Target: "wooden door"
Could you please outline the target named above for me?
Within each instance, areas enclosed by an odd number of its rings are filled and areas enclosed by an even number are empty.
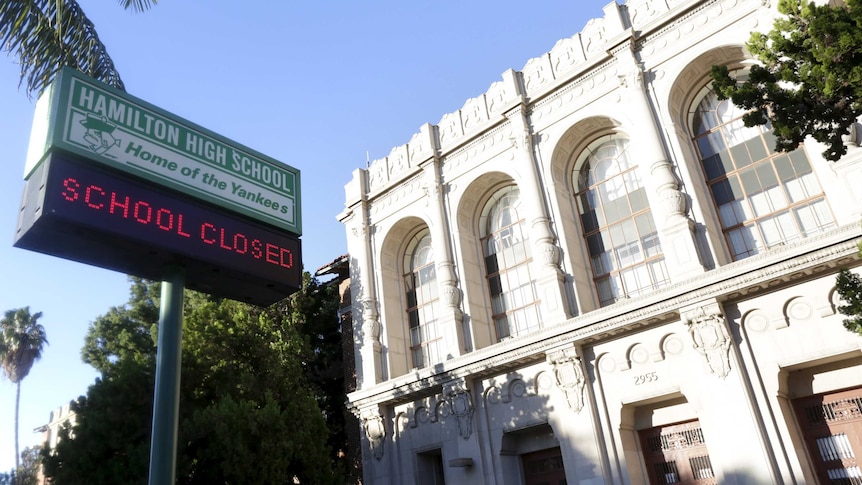
[[[707,451],[706,442],[698,420],[656,427],[640,431],[639,433],[650,484],[655,485],[675,484],[692,485],[712,485],[717,483],[712,465]]]
[[[524,473],[524,481],[525,485],[566,485],[566,479],[562,456],[560,447],[557,447],[521,455],[522,466]]]
[[[832,484],[862,485],[862,471],[859,464],[858,458],[862,452],[862,388],[823,394],[793,400],[794,410],[803,435],[809,457],[814,467],[819,483]]]

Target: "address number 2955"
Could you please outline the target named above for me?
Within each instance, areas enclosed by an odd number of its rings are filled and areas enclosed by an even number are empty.
[[[658,376],[656,372],[651,372],[643,374],[634,376],[634,384],[639,385],[657,381],[658,380]]]

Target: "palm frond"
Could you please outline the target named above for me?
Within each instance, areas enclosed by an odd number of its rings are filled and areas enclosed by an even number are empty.
[[[123,7],[123,8],[128,10],[130,8],[137,12],[142,12],[147,10],[158,3],[158,0],[119,0],[119,2]]]
[[[29,307],[8,310],[0,321],[0,363],[6,377],[15,384],[27,376],[34,362],[41,358],[43,347],[48,343],[44,327],[37,320],[42,317],[42,312],[30,313]]]
[[[0,47],[18,59],[21,70],[21,84],[26,83],[28,95],[41,93],[53,80],[63,66],[70,66],[94,78],[124,91],[124,85],[105,46],[99,39],[94,26],[75,0],[22,0],[11,2],[0,2]]]

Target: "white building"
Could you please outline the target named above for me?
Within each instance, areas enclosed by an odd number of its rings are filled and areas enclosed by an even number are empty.
[[[742,126],[739,111],[710,92],[709,67],[720,64],[742,71],[752,61],[743,48],[752,30],[771,30],[775,0],[630,0],[623,4],[611,3],[581,31],[513,71],[434,125],[426,125],[405,144],[355,174],[346,188],[346,210],[338,217],[346,226],[350,256],[358,388],[348,396],[362,423],[364,484],[463,484],[830,483],[847,483],[862,476],[855,456],[862,453],[862,338],[846,331],[836,310],[835,275],[839,268],[858,268],[857,246],[862,218],[862,151],[854,136],[842,161],[824,161],[822,147],[811,141],[792,153],[774,153],[770,132]]]
[[[58,443],[60,430],[65,426],[71,428],[75,426],[77,419],[75,412],[71,408],[71,401],[57,408],[50,413],[48,423],[35,429],[34,432],[42,433],[42,446],[47,446],[52,450],[56,449]],[[39,484],[45,484],[46,480],[42,471],[42,467],[40,465],[39,474],[37,478]]]

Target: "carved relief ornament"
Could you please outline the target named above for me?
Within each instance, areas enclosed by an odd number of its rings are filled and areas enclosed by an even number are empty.
[[[460,436],[465,440],[469,439],[472,433],[472,421],[474,410],[470,394],[463,382],[457,381],[444,385],[443,391],[447,403],[450,409],[451,415],[456,416]]]
[[[383,419],[377,412],[371,411],[363,415],[363,426],[365,430],[373,456],[378,460],[381,460],[383,456],[383,445],[386,434]]]
[[[701,307],[684,315],[683,321],[688,327],[693,346],[704,358],[710,373],[724,379],[730,371],[729,352],[731,339],[726,326],[726,322],[717,305],[711,305],[707,307]]]
[[[586,380],[581,365],[581,359],[577,354],[576,349],[573,347],[552,352],[547,355],[547,362],[553,366],[553,372],[558,388],[564,392],[570,408],[576,412],[580,412],[583,408],[584,404],[584,388]]]

